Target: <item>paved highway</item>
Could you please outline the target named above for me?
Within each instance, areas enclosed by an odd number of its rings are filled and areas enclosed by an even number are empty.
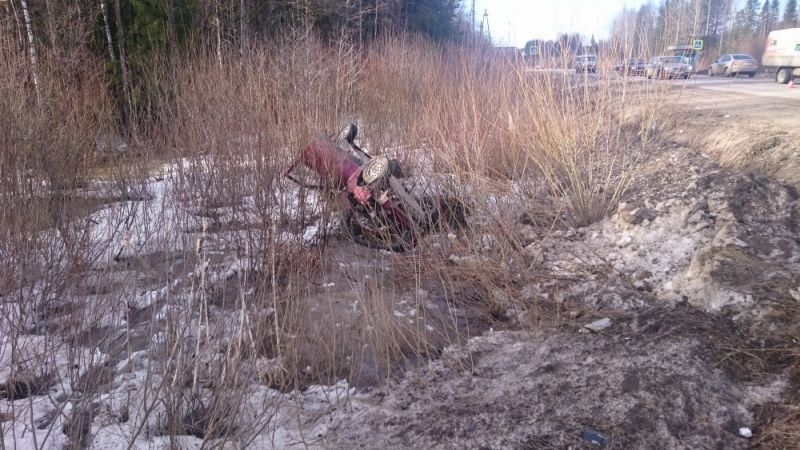
[[[751,96],[771,98],[778,98],[797,101],[800,101],[800,86],[793,89],[785,85],[778,84],[770,77],[765,76],[752,78],[742,77],[735,78],[723,77],[712,77],[705,75],[696,75],[686,83],[691,87],[729,94],[734,94],[742,96]],[[800,103],[795,103],[796,106],[800,106]]]
[[[699,73],[686,80],[648,80],[641,76],[627,78],[628,86],[637,87],[648,90],[653,87],[657,91],[663,88],[674,95],[676,103],[707,110],[716,110],[726,115],[769,122],[800,129],[800,79],[796,79],[797,87],[791,88],[775,82],[773,75],[761,74],[753,78],[743,77],[712,77]],[[527,69],[531,73],[552,73],[570,75],[574,83],[573,88],[584,89],[587,82],[590,87],[598,87],[604,84],[622,82],[622,78],[614,72],[607,75],[596,74],[575,74],[573,70],[557,69]]]
[[[678,93],[677,102],[702,108],[716,109],[729,115],[769,121],[774,123],[780,122],[800,129],[800,85],[796,88],[789,88],[785,85],[775,83],[772,77],[762,76],[751,78],[742,77],[736,78],[710,77],[705,75],[697,75],[688,80],[675,82],[674,91]],[[664,83],[670,81],[658,81]]]

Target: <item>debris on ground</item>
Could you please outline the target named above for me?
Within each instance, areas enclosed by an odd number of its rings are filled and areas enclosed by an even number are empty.
[[[602,447],[606,447],[610,446],[612,442],[611,438],[606,436],[595,430],[587,427],[582,430],[581,434],[581,438],[593,445]]]
[[[611,322],[610,318],[604,318],[595,321],[591,323],[584,325],[584,328],[596,332],[604,330],[611,326]]]

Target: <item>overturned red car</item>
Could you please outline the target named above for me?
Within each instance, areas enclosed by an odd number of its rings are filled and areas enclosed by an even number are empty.
[[[370,156],[354,143],[358,128],[351,124],[344,128],[335,141],[321,135],[314,139],[285,171],[285,177],[305,187],[339,192],[339,199],[344,212],[344,226],[355,242],[368,247],[397,251],[407,250],[416,244],[420,234],[428,230],[432,222],[432,211],[426,211],[418,200],[408,192],[400,180],[404,176],[399,163],[384,156]],[[304,183],[292,174],[299,163],[313,171],[321,180],[321,184],[313,185]]]

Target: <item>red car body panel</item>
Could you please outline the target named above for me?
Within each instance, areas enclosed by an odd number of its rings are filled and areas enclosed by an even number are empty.
[[[394,222],[398,230],[413,230],[417,228],[400,201],[392,196],[386,196],[381,203],[377,197],[365,186],[359,184],[361,174],[367,162],[362,160],[325,137],[318,136],[302,151],[298,159],[285,171],[285,175],[291,178],[290,173],[297,164],[301,163],[319,175],[325,187],[342,191],[340,197],[340,201],[345,209],[354,208],[351,199],[360,204],[366,206],[373,204],[382,210],[384,214]],[[413,245],[417,239],[416,233],[412,232],[408,238],[408,244]]]
[[[331,141],[322,137],[316,137],[303,151],[301,155],[301,162],[316,173],[326,181],[333,184],[333,187],[351,192],[359,203],[365,204],[371,197],[371,192],[366,188],[358,185],[358,180],[362,170],[361,162]]]

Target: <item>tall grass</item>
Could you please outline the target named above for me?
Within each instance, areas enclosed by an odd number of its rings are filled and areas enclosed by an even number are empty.
[[[100,367],[108,379],[145,370],[145,395],[125,408],[134,412],[128,437],[166,435],[178,446],[177,436],[191,434],[214,443],[249,442],[271,422],[277,403],[263,403],[253,415],[248,394],[254,381],[286,392],[347,377],[353,384],[387,376],[491,326],[510,321],[523,310],[534,324],[550,307],[520,295],[520,288],[545,276],[534,269],[521,229],[589,225],[611,212],[636,173],[637,153],[650,144],[665,92],[629,89],[627,79],[578,77],[567,71],[536,72],[484,49],[443,46],[410,37],[390,37],[361,50],[345,40],[326,44],[307,31],[292,31],[285,40],[255,46],[242,57],[237,51],[218,54],[213,46],[163,60],[155,66],[148,90],[155,107],[141,142],[105,150],[118,134],[103,72],[90,57],[78,83],[68,83],[76,74],[47,70],[47,55],[43,56],[43,101],[37,105],[25,94],[25,58],[21,52],[4,48],[0,79],[3,210],[2,312],[14,379],[29,379],[39,372],[63,379],[58,367],[23,368],[23,337],[39,333],[77,359],[79,348],[91,347],[107,355],[111,362],[89,361],[79,367]],[[349,120],[363,124],[361,142],[371,153],[391,152],[408,168],[418,192],[445,198],[469,210],[468,222],[445,223],[410,253],[395,255],[357,249],[336,239],[339,210],[334,195],[293,188],[280,174],[315,133],[332,134]],[[71,422],[70,445],[86,445],[91,404],[109,386],[85,381],[82,390],[72,388],[47,426],[58,435],[58,423]],[[33,330],[53,292],[64,298],[66,326]],[[340,298],[323,290],[326,276],[346,285],[355,313],[348,316]],[[98,201],[85,211],[64,199],[88,197]],[[142,291],[158,292],[155,303],[136,306]],[[105,327],[89,327],[90,310],[109,321]],[[411,316],[396,315],[400,302],[414,309]],[[99,208],[108,211],[101,222],[86,215]],[[341,266],[359,266],[343,276]],[[146,351],[148,364],[135,362]]]

